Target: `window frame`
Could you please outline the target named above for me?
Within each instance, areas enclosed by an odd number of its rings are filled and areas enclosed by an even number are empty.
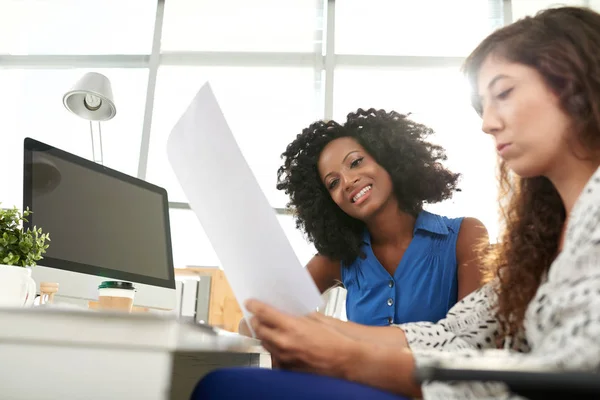
[[[79,68],[148,68],[148,79],[137,173],[137,178],[146,179],[150,146],[151,132],[158,70],[160,66],[204,66],[208,65],[231,66],[276,66],[281,68],[314,65],[315,73],[314,87],[321,100],[322,119],[332,119],[334,110],[334,97],[335,69],[339,66],[370,67],[409,67],[420,66],[424,67],[455,66],[462,64],[464,57],[349,55],[337,55],[335,49],[335,20],[336,0],[316,0],[318,12],[317,18],[322,22],[322,26],[316,28],[313,52],[303,53],[251,52],[164,52],[160,50],[166,0],[156,0],[156,8],[151,53],[130,55],[125,54],[89,55],[0,55],[0,68],[5,69],[39,68],[48,69]],[[512,23],[512,0],[495,0],[502,6],[502,21],[504,25]],[[189,209],[189,203],[170,202],[170,209]],[[287,215],[290,211],[275,207],[275,213]]]

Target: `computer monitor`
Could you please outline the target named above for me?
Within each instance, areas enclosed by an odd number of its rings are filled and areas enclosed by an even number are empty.
[[[97,300],[98,286],[104,280],[115,280],[132,282],[137,289],[134,304],[138,306],[169,310],[176,309],[176,299],[167,192],[162,188],[27,137],[24,141],[24,188],[23,207],[31,210],[26,227],[38,226],[50,235],[49,247],[44,256],[32,270],[32,276],[39,287],[40,282],[59,282],[58,298]]]

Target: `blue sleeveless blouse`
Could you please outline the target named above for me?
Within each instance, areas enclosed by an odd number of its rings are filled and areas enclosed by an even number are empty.
[[[348,320],[365,325],[379,326],[411,322],[426,321],[436,322],[445,317],[450,308],[457,302],[458,291],[456,245],[458,235],[463,218],[449,218],[423,211],[418,215],[415,225],[413,238],[402,258],[393,276],[386,271],[372,251],[369,231],[365,231],[362,249],[366,257],[357,259],[350,265],[342,265],[341,270],[342,282],[347,290],[346,311]]]

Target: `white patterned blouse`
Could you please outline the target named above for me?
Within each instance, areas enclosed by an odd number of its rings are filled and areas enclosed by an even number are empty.
[[[399,325],[404,331],[418,366],[442,362],[456,367],[473,368],[490,368],[570,370],[600,371],[600,167],[587,184],[572,210],[562,251],[552,264],[547,275],[527,309],[524,324],[524,334],[505,344],[505,349],[496,349],[497,324],[493,309],[495,301],[493,282],[468,296],[454,306],[445,318],[437,323],[412,323]],[[442,399],[507,399],[512,398],[503,385],[488,383],[459,383],[451,384],[432,382],[422,386],[425,400]]]

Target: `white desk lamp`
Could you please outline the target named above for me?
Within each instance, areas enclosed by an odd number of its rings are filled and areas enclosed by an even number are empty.
[[[116,114],[116,108],[113,99],[113,95],[110,81],[107,77],[101,74],[93,72],[88,72],[63,96],[63,104],[69,111],[90,122],[90,131],[92,143],[92,148],[93,160],[98,163],[103,164],[102,136],[100,122],[112,119]],[[97,156],[95,143],[96,141],[96,136],[98,137],[99,147],[99,156]],[[95,135],[93,127],[93,122],[97,122],[97,135]]]

